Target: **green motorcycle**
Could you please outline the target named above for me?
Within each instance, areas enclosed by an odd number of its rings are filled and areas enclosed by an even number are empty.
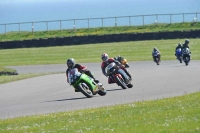
[[[73,86],[74,87],[76,92],[82,92],[85,96],[89,98],[94,97],[92,96],[97,94],[97,93],[101,96],[107,95],[106,94],[107,92],[105,88],[104,88],[102,83],[96,83],[95,84],[94,79],[83,73],[80,73],[77,68],[72,68],[74,69],[69,70],[68,74],[69,84]]]

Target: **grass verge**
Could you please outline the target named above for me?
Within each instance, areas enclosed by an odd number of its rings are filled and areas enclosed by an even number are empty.
[[[0,120],[0,129],[2,133],[15,132],[59,132],[78,133],[82,132],[93,133],[108,133],[112,132],[119,133],[128,133],[132,132],[137,133],[164,133],[171,132],[192,133],[196,133],[200,132],[200,111],[200,92],[196,92],[198,93],[188,94],[182,96],[171,98],[166,98],[161,100],[157,100],[131,103],[120,105],[82,110],[41,115],[21,117],[12,119]]]

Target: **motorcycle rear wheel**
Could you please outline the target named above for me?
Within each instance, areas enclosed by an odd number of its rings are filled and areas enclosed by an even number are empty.
[[[133,86],[133,84],[131,83],[127,85],[128,88],[132,88]]]
[[[156,57],[156,61],[157,65],[159,65],[159,61],[158,57]]]
[[[185,65],[188,66],[189,62],[189,60],[187,56],[185,59]]]
[[[107,95],[106,94],[107,92],[105,88],[103,87],[102,86],[100,90],[99,88],[98,94],[101,96]]]

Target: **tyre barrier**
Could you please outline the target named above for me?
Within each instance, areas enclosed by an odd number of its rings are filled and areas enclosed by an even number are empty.
[[[149,40],[171,39],[191,38],[199,38],[200,36],[200,30],[192,30],[188,31],[166,31],[154,32],[134,33],[128,33],[116,34],[98,35],[78,36],[74,36],[68,37],[70,36],[65,37],[49,38],[45,38],[28,40],[16,41],[12,41],[0,42],[0,49],[4,49],[21,48],[40,47],[54,46],[71,45],[89,44],[100,43],[120,42],[130,41]]]
[[[0,71],[0,76],[3,75],[18,75],[18,73],[16,72],[10,72]]]

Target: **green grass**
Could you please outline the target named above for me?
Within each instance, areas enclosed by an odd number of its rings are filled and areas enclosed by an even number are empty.
[[[10,49],[0,50],[0,66],[4,66],[27,65],[50,64],[64,64],[68,58],[74,58],[77,62],[81,63],[86,62],[101,62],[101,54],[106,52],[111,57],[119,55],[124,56],[130,61],[137,61],[152,60],[151,54],[153,47],[157,47],[161,52],[162,60],[175,60],[174,52],[176,47],[179,42],[183,43],[185,39],[170,39],[168,40],[162,40],[140,41],[123,42],[115,43],[92,44],[77,45],[63,46],[52,47],[34,48],[28,48]],[[200,39],[190,39],[190,48],[192,52],[192,56],[193,60],[200,60]]]
[[[29,32],[20,32],[22,33],[14,32],[10,32],[6,34],[0,34],[0,42],[4,41],[21,40],[26,40],[44,38],[56,37],[71,36],[77,36],[96,35],[113,34],[128,33],[132,33],[149,32],[168,31],[181,31],[186,30],[184,31],[191,30],[195,30],[200,29],[200,22],[195,23],[191,22],[192,23],[184,22],[186,23],[182,23],[164,24],[158,24],[156,25],[154,24],[142,26],[128,26],[114,27],[94,28],[90,28],[71,30],[58,30],[34,32],[35,33]]]
[[[77,133],[85,132],[90,133],[108,133],[112,132],[117,133],[175,133],[179,132],[182,133],[200,133],[200,92],[196,92],[198,93],[189,94],[182,96],[171,98],[167,98],[160,100],[148,101],[131,103],[120,105],[111,106],[107,107],[95,108],[84,110],[47,114],[32,116],[21,117],[12,119],[0,120],[0,129],[1,133],[9,133],[16,132],[14,133],[31,132],[38,133],[42,132]]]

